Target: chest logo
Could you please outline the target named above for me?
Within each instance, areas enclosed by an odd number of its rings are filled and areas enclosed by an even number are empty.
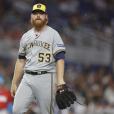
[[[50,44],[46,42],[34,40],[34,42],[28,43],[26,47],[28,49],[33,48],[35,46],[42,47],[48,50],[49,52],[50,48]]]

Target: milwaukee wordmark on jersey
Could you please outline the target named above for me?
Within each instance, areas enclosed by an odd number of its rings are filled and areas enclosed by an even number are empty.
[[[50,50],[50,44],[49,43],[40,41],[34,40],[34,42],[28,43],[26,46],[26,48],[27,50],[34,47],[35,46],[42,47],[48,50]]]

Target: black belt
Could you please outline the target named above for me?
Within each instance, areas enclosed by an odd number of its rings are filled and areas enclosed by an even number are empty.
[[[41,71],[35,72],[27,70],[25,70],[25,73],[33,75],[40,75],[48,73],[47,71]]]

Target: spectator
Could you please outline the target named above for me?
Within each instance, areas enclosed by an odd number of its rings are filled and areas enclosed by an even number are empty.
[[[108,103],[111,103],[109,104],[114,105],[114,80],[110,80],[108,87],[106,88],[104,92],[104,96]]]
[[[0,114],[11,114],[11,111],[13,99],[11,96],[10,91],[5,85],[5,81],[2,75],[0,75]]]

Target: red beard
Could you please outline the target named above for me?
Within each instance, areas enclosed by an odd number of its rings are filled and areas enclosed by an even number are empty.
[[[35,27],[36,30],[41,30],[47,23],[47,19],[44,20],[38,19],[34,20],[31,20],[31,25],[32,23],[33,27]]]

